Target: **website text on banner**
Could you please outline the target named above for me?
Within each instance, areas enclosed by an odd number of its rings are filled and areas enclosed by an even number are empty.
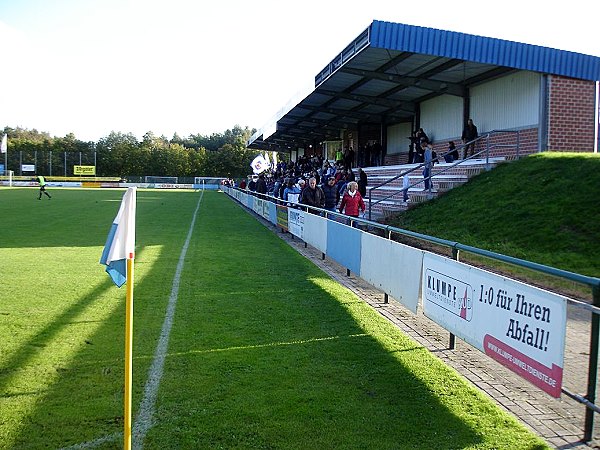
[[[422,291],[424,313],[428,317],[552,396],[558,398],[561,394],[566,325],[567,298],[437,255],[426,253],[423,260],[423,272]]]

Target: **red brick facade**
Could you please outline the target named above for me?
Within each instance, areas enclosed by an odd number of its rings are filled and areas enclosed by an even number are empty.
[[[564,151],[593,152],[594,148],[595,130],[595,83],[591,81],[586,81],[551,75],[549,76],[548,103],[549,108],[548,115],[548,151]]]

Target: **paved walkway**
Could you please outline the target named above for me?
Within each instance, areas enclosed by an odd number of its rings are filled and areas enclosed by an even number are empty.
[[[347,287],[382,315],[400,328],[403,332],[428,349],[448,365],[453,368],[553,447],[560,449],[581,449],[600,448],[600,415],[596,417],[595,441],[588,445],[583,442],[585,407],[563,394],[562,399],[554,399],[465,342],[457,338],[454,351],[448,349],[449,333],[420,313],[415,315],[389,296],[388,303],[384,303],[384,293],[353,274],[347,275],[346,269],[330,259],[322,260],[322,253],[287,233],[282,233],[267,221],[263,222],[300,253],[308,258],[339,283]],[[582,395],[586,393],[590,326],[590,313],[569,305],[563,381],[563,387],[569,391]]]

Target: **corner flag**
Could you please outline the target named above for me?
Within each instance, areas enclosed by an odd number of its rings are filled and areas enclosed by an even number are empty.
[[[126,259],[132,259],[135,251],[135,223],[136,201],[136,187],[130,187],[124,195],[117,215],[112,224],[100,261],[100,263],[106,265],[106,271],[117,286],[121,287],[127,280]]]
[[[110,230],[101,258],[99,263],[107,265],[106,271],[116,285],[120,287],[126,282],[125,340],[125,362],[124,405],[124,450],[131,450],[132,444],[132,421],[131,417],[132,405],[132,374],[133,330],[133,297],[134,269],[133,264],[135,248],[135,233],[136,187],[130,187],[124,194],[119,210]]]

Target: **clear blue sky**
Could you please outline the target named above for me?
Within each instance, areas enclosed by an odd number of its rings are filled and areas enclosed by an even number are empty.
[[[176,131],[179,135],[220,133],[236,125],[260,128],[299,92],[310,88],[317,73],[375,19],[494,37],[600,56],[600,41],[597,36],[597,15],[589,0],[572,0],[555,6],[546,1],[456,2],[425,0],[416,3],[397,0],[326,1],[244,0],[0,0],[0,39],[4,58],[0,65],[0,126],[35,128],[59,137],[72,132],[81,140],[97,140],[113,131],[130,132],[140,138],[147,131],[170,138]]]

